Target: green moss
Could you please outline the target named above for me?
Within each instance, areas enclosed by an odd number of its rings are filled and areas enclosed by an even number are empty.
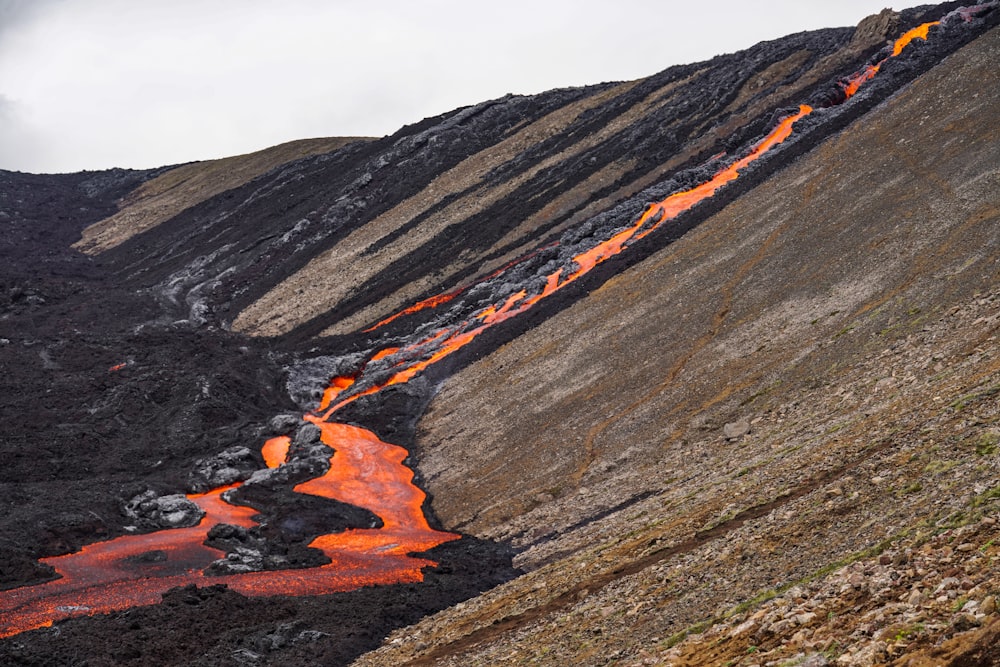
[[[1000,444],[1000,434],[994,433],[983,433],[978,438],[974,438],[972,443],[975,453],[980,456],[990,456],[995,454]]]
[[[977,402],[987,398],[992,398],[1000,393],[1000,383],[999,383],[978,392],[974,392],[963,396],[950,403],[949,407],[957,412],[961,411],[971,403]]]
[[[701,634],[721,619],[713,618],[692,625],[687,628],[676,633],[667,639],[664,643],[664,647],[668,649],[675,646],[692,634]]]
[[[954,461],[932,460],[924,467],[924,472],[931,475],[936,475],[947,471],[958,465],[958,463]]]
[[[766,395],[781,385],[784,382],[780,379],[756,392],[740,403],[741,407],[753,402],[758,398]]]
[[[842,329],[833,336],[833,340],[837,340],[838,338],[851,332],[856,328],[856,324],[852,323]]]

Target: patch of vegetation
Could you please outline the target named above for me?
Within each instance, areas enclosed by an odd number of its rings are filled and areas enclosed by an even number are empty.
[[[851,332],[858,326],[854,323],[848,325],[842,329],[833,336],[832,340],[836,340],[842,336],[847,334]]]
[[[692,634],[701,634],[721,619],[714,618],[696,623],[683,630],[676,633],[667,639],[663,646],[667,649],[672,648]]]
[[[988,398],[992,398],[1000,393],[1000,383],[977,392],[970,393],[960,397],[947,406],[957,412],[962,411],[968,404]]]
[[[842,652],[842,650],[839,643],[833,642],[832,644],[823,651],[822,650],[822,655],[829,660],[834,660],[838,658]]]
[[[972,507],[981,507],[985,505],[992,504],[993,501],[1000,499],[1000,484],[975,497],[972,502]]]
[[[742,407],[751,403],[756,400],[756,399],[766,395],[781,385],[783,381],[779,379],[773,383],[761,389],[742,401],[739,405]]]
[[[886,539],[873,546],[854,553],[842,559],[837,560],[798,580],[787,582],[779,586],[762,591],[752,598],[736,605],[719,617],[715,617],[702,621],[676,633],[660,644],[666,649],[672,648],[692,634],[700,634],[717,623],[744,613],[782,595],[795,586],[807,584],[855,562],[880,555],[895,542],[908,535],[909,531],[904,531],[894,536]],[[841,650],[835,643],[828,651],[835,651],[830,657],[836,657]],[[752,652],[748,647],[748,653],[758,651],[756,646]]]
[[[895,633],[892,637],[891,641],[895,643],[900,643],[909,640],[922,632],[925,627],[924,623],[917,623],[911,626],[904,626],[895,632]]]
[[[972,439],[972,445],[976,454],[980,456],[990,456],[996,454],[1000,443],[1000,434],[987,432],[982,434],[977,438]]]
[[[957,466],[958,462],[954,461],[932,460],[924,467],[924,472],[930,475],[937,475],[947,471]]]

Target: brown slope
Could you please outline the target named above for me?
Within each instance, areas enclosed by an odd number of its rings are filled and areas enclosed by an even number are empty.
[[[183,211],[226,191],[239,186],[277,167],[300,158],[331,152],[353,142],[368,140],[360,137],[335,137],[291,141],[259,151],[237,156],[187,164],[174,168],[147,182],[129,194],[121,203],[117,213],[84,229],[81,239],[72,246],[88,254],[97,254],[117,246],[136,235],[149,230]]]
[[[446,381],[421,424],[421,469],[444,524],[487,537],[511,539],[524,550],[519,564],[538,570],[465,606],[421,623],[360,664],[399,664],[418,656],[444,664],[544,663],[605,664],[614,655],[626,664],[667,664],[671,635],[772,587],[824,574],[825,568],[888,540],[919,540],[921,527],[996,511],[1000,462],[990,444],[997,435],[1000,220],[1000,79],[994,66],[1000,56],[1000,31],[995,30],[955,54],[859,122],[672,245],[612,280],[584,300]],[[996,569],[980,568],[979,595],[1000,585]],[[749,435],[725,438],[724,423],[750,422]]]

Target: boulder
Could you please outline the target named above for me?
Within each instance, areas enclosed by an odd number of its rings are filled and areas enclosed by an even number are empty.
[[[143,527],[150,528],[174,528],[189,527],[197,525],[205,515],[204,511],[195,503],[182,494],[174,494],[158,496],[155,491],[147,490],[128,501],[125,506],[124,513]]]

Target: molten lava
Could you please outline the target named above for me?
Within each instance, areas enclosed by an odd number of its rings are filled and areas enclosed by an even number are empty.
[[[891,54],[874,65],[867,65],[864,70],[853,75],[842,85],[846,98],[854,96],[863,84],[872,79],[879,71],[881,67],[889,58],[899,56],[907,45],[917,38],[927,40],[930,27],[939,25],[941,21],[935,21],[922,24],[906,32],[894,42]]]
[[[270,468],[276,468],[286,461],[291,440],[288,436],[279,436],[266,441],[262,448],[262,455],[266,466]]]
[[[370,333],[404,316],[448,303],[471,287],[488,281],[500,275],[510,268],[519,264],[537,255],[544,250],[553,247],[558,243],[549,243],[513,260],[470,284],[444,293],[432,296],[402,310],[382,320],[368,328],[363,330],[363,333]]]
[[[423,552],[460,536],[431,529],[421,509],[426,495],[413,484],[413,472],[403,464],[407,450],[380,440],[374,433],[359,427],[329,421],[336,411],[360,397],[376,393],[389,386],[407,382],[423,370],[465,346],[490,327],[515,317],[707,198],[738,177],[745,168],[792,135],[796,123],[814,110],[802,104],[745,154],[702,183],[652,204],[636,221],[573,255],[571,264],[544,273],[489,304],[477,303],[460,323],[413,335],[418,340],[380,349],[356,373],[332,378],[316,411],[303,418],[320,428],[322,441],[334,450],[326,474],[295,486],[294,492],[329,498],[369,509],[383,520],[383,528],[349,530],[317,536],[309,546],[322,550],[331,562],[319,568],[208,575],[204,569],[224,554],[203,544],[210,529],[219,522],[253,528],[257,511],[225,502],[226,487],[187,497],[206,512],[198,526],[129,535],[83,547],[78,553],[43,559],[60,577],[46,583],[0,592],[0,638],[74,616],[95,614],[158,602],[162,593],[181,585],[223,583],[245,595],[319,595],[371,585],[421,581],[423,568],[436,563],[409,554]],[[910,30],[895,42],[890,56],[847,79],[843,86],[846,100],[876,75],[886,59],[898,56],[913,39],[927,39],[932,22]],[[471,288],[472,284],[421,301],[370,327],[369,332],[409,314],[448,303]],[[265,464],[272,469],[284,465],[289,455],[290,439],[284,436],[268,440],[261,449]],[[551,244],[505,266],[473,284],[481,284],[556,244]],[[125,367],[124,363],[109,368],[113,372]]]
[[[162,594],[179,585],[222,583],[247,596],[292,595],[320,595],[368,586],[422,581],[422,568],[437,565],[432,561],[412,556],[460,536],[431,529],[421,511],[425,494],[412,483],[413,473],[402,462],[408,453],[403,448],[383,442],[368,430],[343,424],[325,423],[310,415],[308,419],[321,428],[323,442],[335,449],[327,474],[295,487],[296,492],[325,497],[372,509],[385,523],[382,529],[351,530],[317,537],[310,545],[322,550],[331,562],[318,568],[215,575],[205,574],[204,569],[225,554],[203,544],[210,529],[219,522],[253,528],[256,509],[228,504],[222,495],[239,484],[187,496],[206,513],[197,526],[122,537],[86,546],[74,554],[43,559],[61,578],[46,583],[0,592],[0,639],[74,616],[91,615],[159,602]],[[268,467],[280,466],[287,456],[289,437],[270,439],[262,448]]]
[[[465,291],[465,288],[458,288],[451,291],[430,297],[404,309],[364,330],[364,333],[370,333],[406,315],[418,312],[426,309],[435,307],[449,302]]]

